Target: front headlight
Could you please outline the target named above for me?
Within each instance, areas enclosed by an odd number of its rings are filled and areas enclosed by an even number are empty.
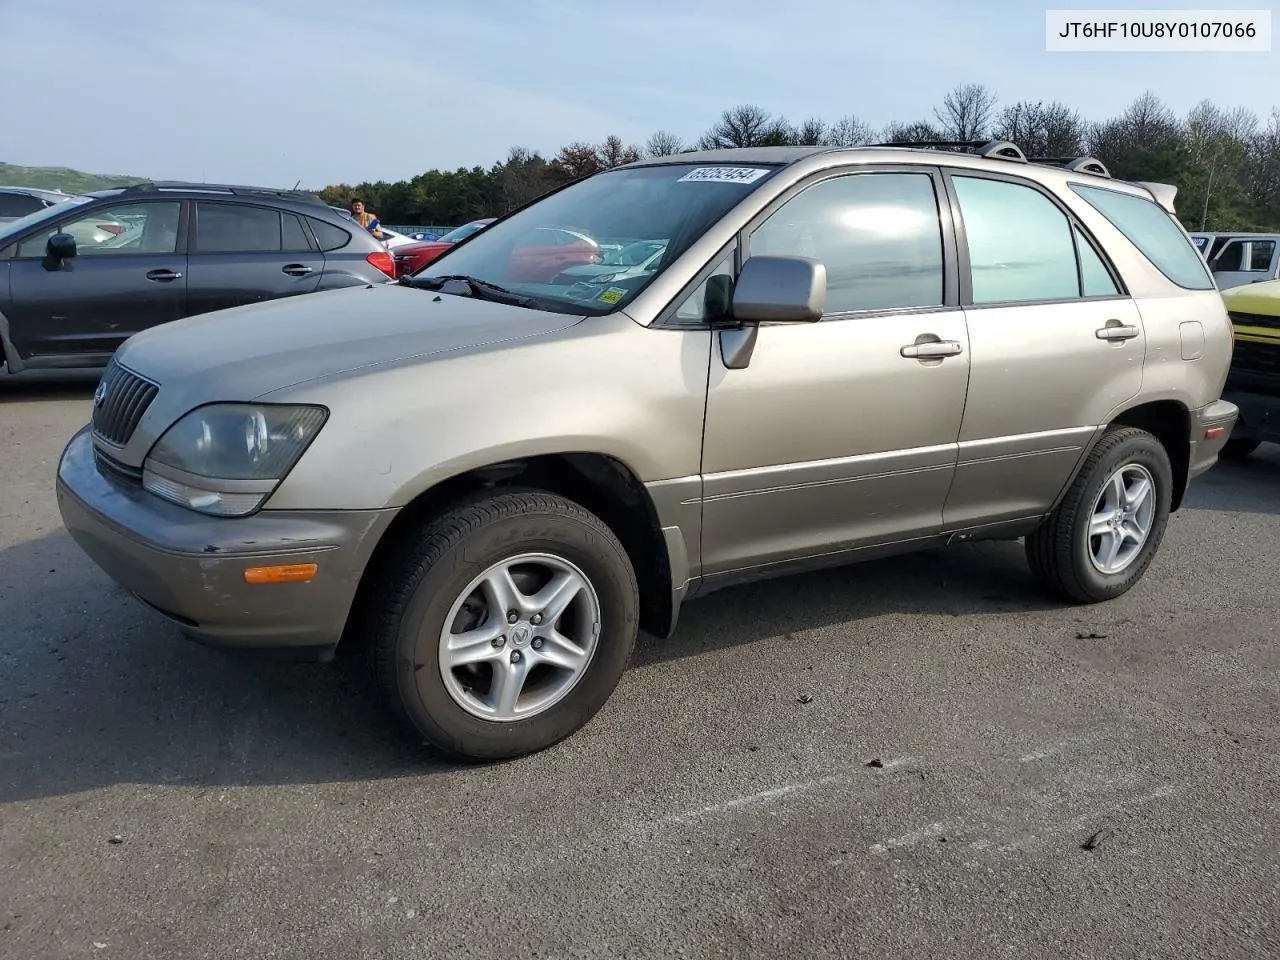
[[[242,516],[256,511],[295,465],[327,420],[328,410],[317,406],[225,403],[196,408],[170,427],[153,447],[143,466],[143,487],[159,497],[200,512],[218,516]]]

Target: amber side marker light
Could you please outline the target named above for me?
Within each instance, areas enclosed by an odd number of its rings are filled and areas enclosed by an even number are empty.
[[[244,572],[244,579],[247,584],[269,584],[307,582],[313,579],[318,571],[318,565],[314,563],[307,564],[284,565],[247,568]]]
[[[1226,427],[1216,427],[1205,430],[1205,439],[1216,439],[1222,436],[1226,431]]]

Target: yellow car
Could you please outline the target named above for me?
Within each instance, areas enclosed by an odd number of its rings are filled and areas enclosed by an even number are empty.
[[[1280,279],[1246,284],[1225,290],[1222,295],[1233,323],[1235,346],[1223,398],[1239,406],[1239,416],[1230,438],[1220,454],[1223,458],[1241,459],[1253,453],[1262,442],[1280,443]]]

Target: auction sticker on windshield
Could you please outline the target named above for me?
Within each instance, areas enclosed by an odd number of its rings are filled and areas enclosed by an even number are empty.
[[[693,181],[712,182],[751,183],[770,173],[769,168],[732,167],[728,166],[699,167],[680,178],[677,182]]]

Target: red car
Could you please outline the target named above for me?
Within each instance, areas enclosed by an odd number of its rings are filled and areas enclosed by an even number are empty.
[[[434,241],[423,241],[399,245],[394,250],[397,277],[408,275],[416,272],[436,258],[454,244],[477,232],[492,222],[497,218],[487,218],[473,221],[456,228]]]
[[[598,263],[603,259],[603,251],[597,243],[589,237],[572,230],[540,227],[530,232],[512,251],[502,282],[550,283],[566,267]],[[491,219],[472,223],[458,228],[436,241],[401,246],[396,249],[397,277],[417,272],[440,256],[455,243],[491,223]]]

